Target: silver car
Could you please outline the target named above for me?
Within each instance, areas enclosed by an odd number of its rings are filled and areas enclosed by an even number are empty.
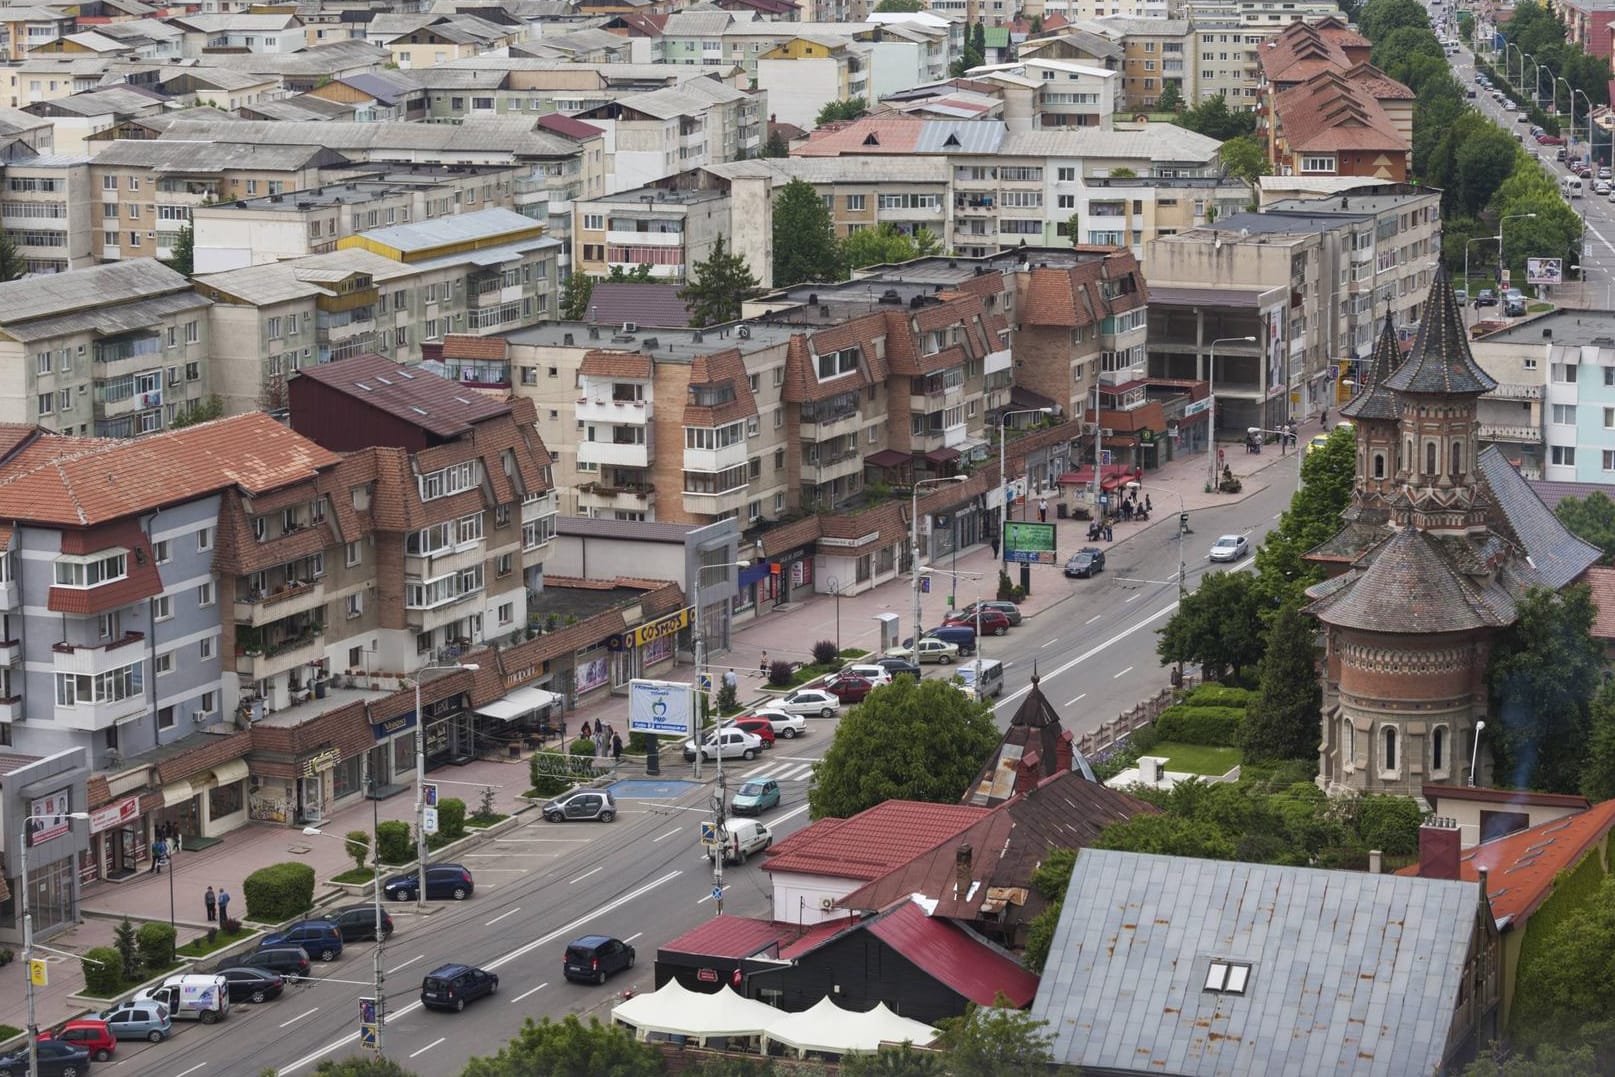
[[[1243,535],[1230,534],[1219,537],[1213,544],[1208,555],[1210,561],[1217,562],[1232,562],[1241,559],[1250,552],[1249,542]]]

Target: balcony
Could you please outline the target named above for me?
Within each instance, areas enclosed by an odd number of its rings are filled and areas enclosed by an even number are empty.
[[[1490,399],[1536,400],[1543,398],[1543,385],[1508,383],[1499,383],[1495,389],[1486,398]]]
[[[576,420],[587,423],[602,423],[610,425],[622,425],[641,426],[648,424],[653,418],[652,402],[645,400],[619,400],[608,397],[579,397],[576,406]]]
[[[714,449],[684,449],[683,469],[689,471],[715,473],[746,465],[749,452],[747,442],[743,439],[729,445]]]
[[[93,644],[76,644],[64,641],[53,644],[53,671],[59,673],[93,675],[130,665],[141,660],[144,652],[139,645],[146,639],[143,632],[125,632],[122,636],[109,642]]]
[[[842,412],[811,418],[812,413],[805,409],[799,425],[799,440],[804,443],[825,442],[838,438],[857,435],[862,430],[863,414],[855,407]]]
[[[291,616],[320,608],[325,604],[326,596],[324,580],[315,580],[261,591],[249,590],[239,593],[234,603],[234,617],[237,622],[261,627]]]
[[[648,483],[626,483],[610,484],[602,482],[588,482],[579,486],[579,510],[592,509],[598,512],[628,511],[643,512],[653,510],[655,503],[655,485]]]
[[[821,484],[861,473],[863,466],[862,453],[856,449],[844,449],[835,453],[804,454],[802,468],[804,481]]]
[[[94,703],[82,702],[72,706],[55,705],[53,713],[55,722],[62,728],[84,732],[100,732],[113,727],[122,722],[149,712],[149,706],[142,693],[138,692],[132,696],[121,699]],[[18,714],[22,712],[22,704],[20,700],[15,704]]]
[[[324,639],[326,630],[323,621],[301,617],[297,622],[278,631],[274,625],[261,632],[247,626],[238,627],[234,670],[238,675],[255,680],[265,680],[305,665],[317,663],[324,657]]]
[[[0,723],[13,723],[25,720],[26,710],[23,698],[20,694],[15,696],[0,697]]]
[[[650,448],[647,437],[643,442],[584,441],[577,443],[578,464],[593,464],[599,466],[645,468],[650,467]]]
[[[1527,425],[1512,425],[1481,422],[1478,426],[1478,436],[1484,441],[1503,442],[1521,444],[1540,444],[1544,440],[1539,428]]]
[[[509,362],[459,360],[445,360],[446,374],[450,379],[464,386],[475,389],[507,389],[511,387]]]
[[[0,641],[0,667],[14,667],[21,661],[21,643],[17,640]]]
[[[521,519],[524,524],[547,516],[552,517],[558,514],[558,497],[553,490],[539,495],[528,495],[523,499],[521,511]]]
[[[683,492],[683,506],[686,513],[700,516],[717,517],[725,513],[744,511],[750,494],[749,484],[744,484],[736,488],[713,494],[691,492],[687,490]]]
[[[633,231],[607,230],[607,244],[628,247],[662,247],[676,249],[683,247],[685,237],[683,231]]]

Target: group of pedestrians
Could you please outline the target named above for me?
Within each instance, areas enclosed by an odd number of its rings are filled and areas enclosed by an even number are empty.
[[[623,742],[619,734],[608,724],[599,721],[592,726],[585,719],[580,727],[579,736],[585,740],[593,739],[596,757],[610,756],[615,762],[620,763],[623,752]]]
[[[168,865],[171,856],[182,850],[182,836],[175,825],[169,822],[163,822],[156,827],[156,836],[151,848],[152,862],[148,874],[161,874],[163,868]]]
[[[228,906],[231,899],[227,890],[221,886],[216,893],[213,887],[209,885],[204,894],[204,903],[207,921],[212,922],[218,921],[222,923],[228,921]]]

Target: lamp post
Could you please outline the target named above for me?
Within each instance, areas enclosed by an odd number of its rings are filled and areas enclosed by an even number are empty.
[[[998,417],[1000,449],[1000,483],[1003,493],[1002,500],[1003,521],[1009,521],[1009,487],[1007,473],[1007,437],[1006,428],[1007,420],[1015,415],[1034,414],[1054,414],[1054,409],[1050,407],[1009,411],[1001,413]],[[1007,549],[1001,547],[1001,559],[1007,561]],[[1002,538],[1002,527],[999,536]]]
[[[969,477],[960,475],[956,476],[921,479],[914,482],[911,492],[911,538],[912,578],[911,582],[914,620],[912,643],[913,657],[917,659],[918,645],[922,633],[921,616],[920,567],[918,541],[918,496],[921,486],[963,482]]]
[[[425,665],[416,670],[414,679],[416,728],[415,739],[415,815],[416,819],[418,872],[415,898],[418,911],[424,912],[426,903],[427,865],[428,852],[425,828],[424,772],[425,768],[425,720],[422,702],[422,678],[427,672],[461,670],[476,671],[481,667],[475,663],[461,663],[452,665]]]
[[[716,769],[716,793],[713,800],[718,845],[713,849],[713,887],[715,915],[722,915],[722,888],[723,866],[727,843],[725,833],[726,790],[723,769],[723,742],[720,734],[715,745]],[[702,621],[701,576],[708,571],[750,567],[751,561],[742,559],[732,562],[698,566],[696,571],[694,641],[696,692],[701,695],[705,661],[705,643]],[[704,707],[701,725],[696,737],[695,777],[699,778],[705,735]]]
[[[1557,79],[1552,69],[1539,63],[1534,69],[1535,78],[1534,97],[1537,107],[1541,108],[1541,85],[1540,76],[1545,69],[1550,76],[1550,92],[1554,93],[1553,105],[1556,109],[1556,85]]]
[[[372,974],[376,1018],[375,1023],[375,1049],[379,1057],[383,1053],[383,1031],[385,1023],[384,974],[383,969],[384,923],[381,897],[382,891],[377,810],[373,778],[367,774],[366,782],[370,789],[373,808],[373,825],[371,847],[373,862],[373,900],[376,942]],[[308,825],[303,830],[304,835],[317,836],[324,834],[323,829]],[[345,844],[361,847],[359,843],[343,836],[339,839]]]
[[[1574,141],[1573,105],[1575,94],[1580,94],[1586,106],[1585,114],[1587,129],[1587,143],[1590,151],[1593,142],[1592,129],[1592,117],[1593,109],[1590,99],[1584,91],[1573,87],[1571,96],[1572,110],[1571,140]]]
[[[1467,293],[1470,285],[1469,266],[1469,248],[1473,243],[1497,240],[1496,236],[1487,235],[1468,239],[1465,244],[1465,252],[1464,275],[1466,294],[1466,307],[1472,310],[1474,309],[1474,296]]]
[[[1478,750],[1480,735],[1486,725],[1483,719],[1476,723],[1473,737],[1471,763],[1468,779],[1468,785],[1472,788],[1476,786],[1476,768],[1478,757]]]
[[[1209,407],[1208,405],[1208,493],[1217,491],[1215,428],[1216,421],[1215,372],[1216,350],[1220,344],[1231,343],[1256,343],[1255,336],[1246,336],[1218,338],[1211,341],[1207,374]]]
[[[24,937],[24,967],[26,980],[29,1077],[38,1077],[38,1033],[35,990],[32,970],[33,948],[33,932],[31,906],[31,887],[29,877],[28,848],[29,834],[26,824],[35,821],[55,821],[63,816],[54,815],[30,815],[23,818],[24,827],[19,834],[18,852],[19,856],[19,879],[22,891],[21,907]],[[89,820],[88,812],[78,811],[65,813],[67,820]]]
[[[1499,220],[1499,231],[1496,237],[1499,245],[1499,275],[1506,271],[1506,262],[1504,256],[1504,226],[1507,221],[1515,219],[1536,219],[1536,212],[1506,215]]]

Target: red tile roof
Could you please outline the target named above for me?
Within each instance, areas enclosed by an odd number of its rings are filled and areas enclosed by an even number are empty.
[[[896,116],[869,116],[849,123],[824,125],[813,132],[806,142],[791,149],[791,156],[838,156],[844,153],[900,155],[912,155],[915,151],[926,119],[919,117]]]
[[[659,946],[659,952],[692,954],[717,958],[746,958],[764,952],[786,940],[793,941],[802,934],[802,929],[795,925],[722,914]]]
[[[558,113],[552,113],[540,117],[537,122],[537,127],[577,140],[586,140],[599,137],[604,133],[601,129],[583,121]]]
[[[1273,106],[1283,138],[1293,154],[1307,151],[1376,150],[1406,153],[1409,144],[1369,88],[1355,83],[1337,71],[1329,70],[1276,95]]]
[[[764,864],[764,870],[867,880],[874,879],[910,861],[917,855],[960,833],[989,811],[983,808],[905,801],[889,801],[864,811],[811,840],[782,843]],[[808,831],[824,826],[824,819]],[[792,837],[801,838],[808,830]]]
[[[1019,1009],[1029,1005],[1036,994],[1039,978],[1003,953],[975,939],[949,921],[929,917],[917,903],[905,898],[900,904],[868,924],[868,930],[935,979],[979,1005],[990,1007],[1001,992]]]

